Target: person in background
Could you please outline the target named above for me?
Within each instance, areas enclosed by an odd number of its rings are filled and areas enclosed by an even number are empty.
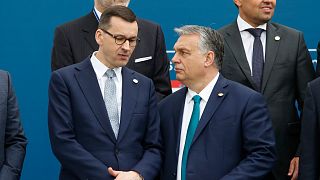
[[[55,29],[54,41],[52,50],[51,67],[52,71],[56,70],[62,67],[77,63],[82,61],[98,49],[98,45],[95,39],[95,33],[97,29],[101,14],[108,7],[115,5],[119,5],[128,6],[130,0],[94,0],[94,8],[89,14],[72,21],[59,26]],[[126,66],[152,79],[157,93],[157,98],[159,100],[172,93],[169,72],[169,61],[167,57],[164,37],[161,26],[150,21],[138,18],[137,21],[139,29],[138,35],[140,40],[131,56],[129,61]]]
[[[320,78],[318,78],[308,83],[307,91],[304,103],[304,106],[302,118],[301,143],[301,149],[299,171],[299,179],[304,180],[319,180],[320,176],[320,92]]]
[[[320,41],[318,42],[317,51],[317,62],[316,71],[317,77],[320,77]]]
[[[270,21],[273,16],[276,5],[276,0],[233,0],[239,12],[237,19],[232,23],[218,30],[224,36],[225,48],[221,72],[225,78],[238,82],[255,90],[263,95],[267,103],[271,118],[276,140],[276,146],[278,158],[277,162],[272,172],[267,179],[293,179],[297,178],[298,172],[299,156],[298,149],[300,134],[300,123],[299,110],[302,110],[307,83],[315,78],[315,73],[309,53],[304,40],[303,33],[289,27],[276,23]],[[296,101],[298,105],[297,110]]]
[[[0,138],[0,180],[16,180],[20,179],[20,177],[26,152],[27,138],[25,137],[23,128],[21,123],[20,118],[19,110],[17,101],[10,76],[8,72],[0,70]]]

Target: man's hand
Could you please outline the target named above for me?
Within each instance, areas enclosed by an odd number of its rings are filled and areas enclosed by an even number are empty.
[[[298,179],[299,163],[299,157],[295,157],[291,160],[288,174],[288,176],[291,176],[291,180],[296,180]]]
[[[115,177],[115,180],[143,180],[143,179],[137,172],[133,171],[117,171],[112,169],[112,167],[109,167],[108,170],[109,174],[114,177]]]

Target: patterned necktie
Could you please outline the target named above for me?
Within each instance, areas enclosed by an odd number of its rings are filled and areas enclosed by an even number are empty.
[[[194,104],[192,113],[190,121],[188,126],[186,138],[183,152],[181,168],[181,180],[186,180],[186,173],[188,156],[189,150],[195,133],[200,117],[200,105],[201,97],[198,95],[193,96]]]
[[[252,28],[245,30],[247,31],[252,35],[254,36],[253,52],[252,59],[252,70],[253,80],[256,85],[257,89],[256,89],[259,93],[261,90],[261,86],[263,75],[264,59],[263,48],[262,43],[260,38],[261,34],[264,30],[259,28]]]
[[[110,122],[114,133],[116,138],[118,137],[119,125],[119,118],[116,92],[116,85],[113,78],[117,76],[116,75],[113,69],[108,69],[106,72],[107,77],[108,77],[105,83],[104,94],[104,99]]]

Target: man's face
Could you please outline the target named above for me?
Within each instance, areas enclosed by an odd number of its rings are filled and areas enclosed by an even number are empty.
[[[177,80],[181,81],[184,84],[188,86],[188,85],[193,83],[199,81],[203,76],[205,69],[205,65],[204,65],[206,58],[206,54],[200,51],[199,47],[199,43],[200,37],[199,35],[194,34],[192,35],[181,35],[177,41],[174,46],[175,54],[172,60],[175,66],[176,76]]]
[[[272,18],[274,14],[274,10],[276,6],[276,0],[234,0],[234,3],[238,6],[239,10],[240,17],[254,27],[256,27],[267,22]]]
[[[121,18],[117,17],[111,17],[110,22],[110,28],[104,30],[98,29],[96,33],[96,40],[99,45],[99,49],[97,55],[98,59],[103,63],[110,68],[122,67],[127,64],[132,53],[135,47],[130,44],[130,41],[135,41],[137,38],[138,30],[138,26],[136,21],[131,23],[126,21]],[[122,39],[128,39],[121,45],[115,43],[115,38]]]
[[[98,2],[103,8],[104,6],[104,9],[113,5],[120,5],[127,6],[129,4],[130,0],[97,0],[97,4]]]

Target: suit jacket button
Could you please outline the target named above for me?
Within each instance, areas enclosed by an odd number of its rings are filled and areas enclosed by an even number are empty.
[[[176,177],[176,173],[172,173],[172,176]]]
[[[118,155],[119,153],[119,149],[117,147],[115,150],[115,154]]]

